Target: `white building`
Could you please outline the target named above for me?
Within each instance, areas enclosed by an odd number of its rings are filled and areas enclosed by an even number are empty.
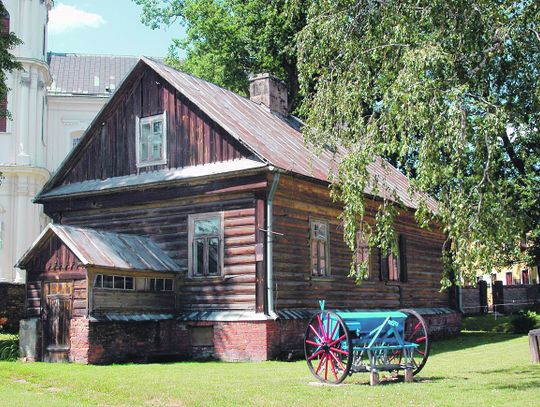
[[[12,120],[7,120],[4,127],[0,122],[0,173],[4,174],[0,187],[0,283],[25,283],[24,272],[13,266],[31,244],[48,222],[40,206],[32,203],[32,199],[53,173],[104,104],[114,89],[137,61],[136,57],[101,56],[54,53],[47,53],[47,30],[48,12],[52,5],[52,0],[2,0],[9,15],[9,30],[17,35],[23,42],[12,52],[25,69],[8,74],[8,86],[11,90],[8,95],[7,106],[12,115]]]

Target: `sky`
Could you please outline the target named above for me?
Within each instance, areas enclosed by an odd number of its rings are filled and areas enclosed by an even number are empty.
[[[107,54],[161,57],[165,56],[173,38],[179,38],[183,36],[183,28],[178,24],[164,29],[152,30],[140,22],[141,7],[129,0],[57,0],[49,15],[48,51],[60,52],[96,54]]]

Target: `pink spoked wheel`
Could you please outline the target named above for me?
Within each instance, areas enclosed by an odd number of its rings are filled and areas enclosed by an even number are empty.
[[[407,317],[405,323],[405,329],[404,338],[406,342],[416,343],[419,346],[414,350],[412,358],[412,363],[414,367],[413,374],[414,375],[418,374],[422,369],[426,363],[430,352],[430,342],[426,323],[419,313],[410,309],[401,309],[400,312],[407,314]],[[405,362],[402,351],[398,350],[389,358],[389,362],[401,364]]]
[[[304,338],[304,345],[306,361],[311,372],[317,379],[324,383],[337,384],[342,382],[349,374],[351,367],[353,357],[352,353],[351,338],[346,325],[340,316],[334,312],[324,311],[320,311],[311,318],[307,327]]]

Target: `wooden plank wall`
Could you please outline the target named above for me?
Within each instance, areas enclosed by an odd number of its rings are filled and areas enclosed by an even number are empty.
[[[277,309],[298,308],[318,308],[318,300],[327,299],[327,308],[388,308],[438,306],[448,306],[448,294],[439,292],[442,269],[441,252],[443,238],[440,233],[425,231],[415,226],[413,217],[408,213],[401,214],[397,220],[397,232],[405,234],[407,241],[408,282],[382,282],[378,280],[378,269],[379,259],[376,253],[373,259],[376,277],[371,281],[364,281],[361,285],[357,285],[348,276],[351,259],[351,253],[343,241],[342,228],[338,219],[341,208],[330,199],[328,187],[291,176],[282,176],[274,200],[274,231],[284,235],[274,235],[274,258],[275,304]],[[311,277],[309,240],[310,242],[309,220],[310,216],[327,219],[330,227],[330,253],[331,277],[326,278]]]
[[[89,130],[90,134],[81,141],[83,149],[78,153],[78,157],[73,166],[58,184],[66,184],[88,180],[122,176],[168,168],[176,168],[237,159],[251,155],[246,149],[208,118],[204,113],[151,70],[147,67],[118,102],[110,104],[96,121],[93,127]],[[167,111],[167,155],[168,163],[164,165],[143,167],[138,170],[136,166],[135,144],[136,138],[136,117],[145,117],[163,113]]]
[[[177,304],[180,310],[197,309],[236,309],[253,310],[256,304],[255,277],[255,200],[252,193],[241,193],[215,196],[203,196],[149,203],[145,205],[128,205],[122,196],[117,197],[123,203],[107,208],[84,210],[63,213],[62,223],[78,226],[114,231],[120,233],[130,233],[150,237],[178,263],[182,270],[187,271],[188,261],[188,214],[224,211],[224,276],[219,278],[211,278],[193,279],[181,278],[177,288],[178,293]]]
[[[42,295],[42,290],[44,281],[73,281],[73,317],[82,316],[86,315],[87,304],[86,285],[86,270],[79,260],[74,254],[57,236],[53,235],[44,245],[28,267],[27,274],[26,313],[27,317],[39,316],[41,307]]]
[[[102,312],[174,312],[175,306],[175,298],[174,293],[129,291],[125,291],[105,289],[94,288],[93,291],[92,311],[99,313]]]

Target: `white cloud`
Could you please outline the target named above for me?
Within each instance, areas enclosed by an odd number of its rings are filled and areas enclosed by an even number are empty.
[[[62,3],[58,3],[49,13],[49,22],[48,26],[50,34],[59,34],[79,28],[89,27],[96,28],[104,24],[105,20],[101,15],[94,13],[84,11],[74,6],[66,5]]]

